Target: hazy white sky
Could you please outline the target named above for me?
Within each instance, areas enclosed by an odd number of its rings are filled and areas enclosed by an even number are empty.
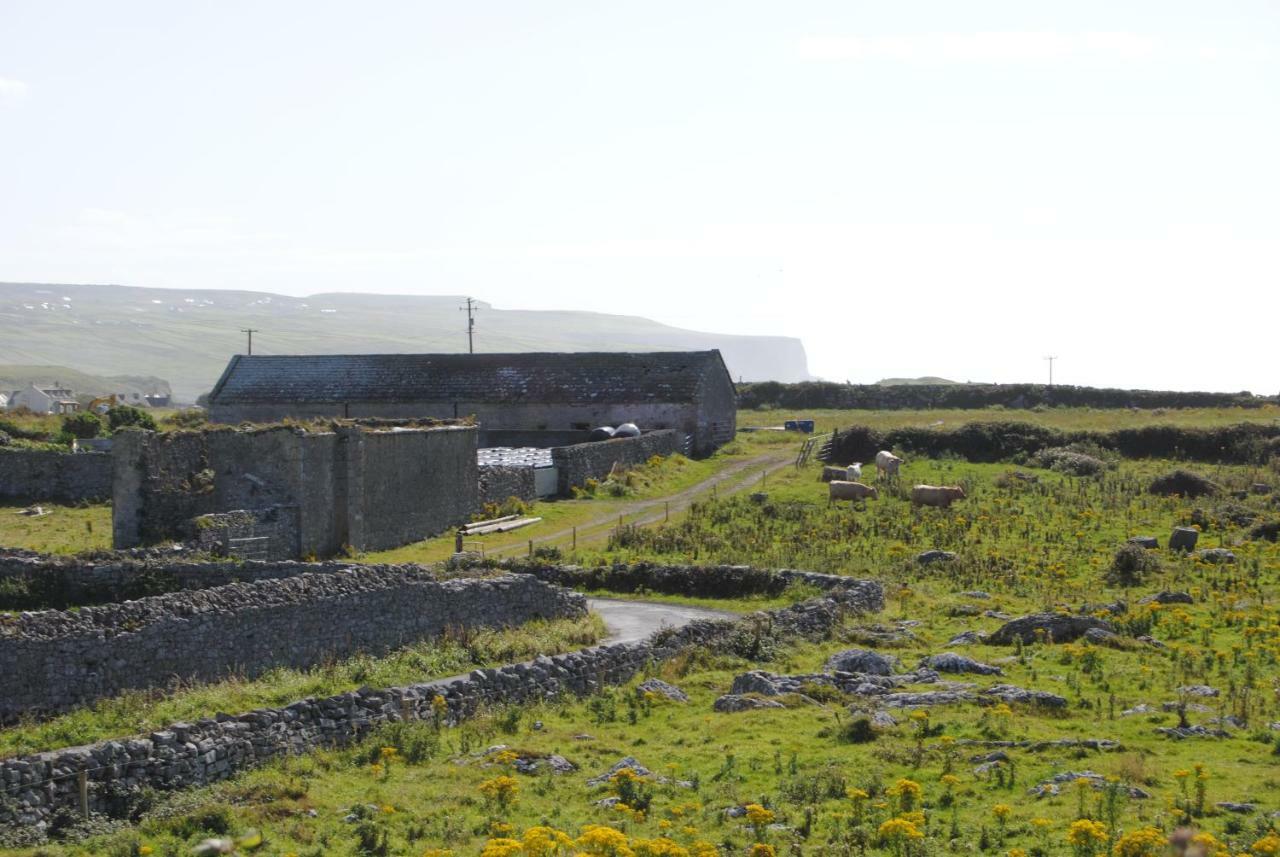
[[[0,2],[0,6],[0,280],[262,289],[297,294],[331,290],[471,294],[505,308],[575,308],[646,316],[695,329],[801,336],[815,373],[838,380],[924,374],[993,381],[1042,379],[1051,352],[1062,383],[1280,391],[1275,329],[1280,296],[1280,6],[1273,0],[990,2],[376,2]]]

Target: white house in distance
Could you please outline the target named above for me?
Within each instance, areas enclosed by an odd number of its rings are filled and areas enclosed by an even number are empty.
[[[9,401],[9,394],[0,391],[0,410],[4,410],[7,409]]]
[[[16,391],[9,397],[8,408],[12,410],[26,408],[35,413],[54,414],[68,414],[79,410],[79,404],[75,399],[72,391],[56,384],[51,387],[38,387],[32,382],[25,389]]]

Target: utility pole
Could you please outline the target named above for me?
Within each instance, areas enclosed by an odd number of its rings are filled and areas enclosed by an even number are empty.
[[[466,307],[459,307],[460,311],[466,311],[468,319],[467,331],[468,339],[468,354],[474,354],[474,335],[475,321],[474,314],[478,309],[476,302],[472,297],[466,297]]]
[[[1049,363],[1049,387],[1053,387],[1053,367],[1054,361],[1059,358],[1055,355],[1053,356],[1046,356],[1044,359]]]
[[[256,332],[260,332],[260,329],[249,328],[245,328],[240,331],[247,334],[248,339],[247,350],[247,354],[251,356],[253,353],[252,349],[253,335]]]

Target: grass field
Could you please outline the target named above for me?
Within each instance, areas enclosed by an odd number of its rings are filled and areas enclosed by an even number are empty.
[[[96,504],[80,506],[64,506],[46,503],[40,505],[47,514],[39,516],[30,516],[22,513],[28,508],[27,504],[0,504],[0,546],[21,548],[55,554],[69,554],[87,550],[111,549],[112,531],[110,505]]]
[[[668,525],[630,529],[565,559],[586,564],[645,559],[676,563],[746,563],[880,578],[890,596],[883,614],[851,620],[829,641],[766,647],[750,660],[732,651],[700,651],[652,669],[690,694],[688,705],[635,695],[633,686],[608,690],[586,699],[495,711],[455,729],[436,731],[429,723],[388,728],[358,747],[287,760],[208,789],[157,799],[131,827],[22,854],[186,855],[201,838],[259,832],[265,841],[257,852],[276,855],[568,855],[654,857],[989,854],[1010,857],[1157,857],[1179,824],[1193,827],[1206,857],[1280,855],[1275,813],[1280,810],[1280,547],[1264,525],[1280,522],[1280,473],[1274,468],[1114,460],[1097,476],[1079,477],[1033,467],[914,459],[905,465],[899,486],[866,503],[829,505],[815,465],[770,476],[764,502],[744,495],[704,498]],[[976,692],[1000,683],[1058,694],[1067,706],[936,704],[912,710],[888,709],[893,725],[864,723],[877,701],[811,684],[773,709],[719,714],[711,706],[740,673],[753,669],[792,674],[818,672],[829,655],[852,646],[877,648],[910,671],[926,656],[952,650],[1001,669],[1003,674],[943,676]],[[1046,640],[1011,646],[950,642],[965,631],[992,632],[1008,619],[1041,610],[1105,617],[1120,635],[1108,645]],[[1219,492],[1198,499],[1150,493],[1152,479],[1180,465],[1213,480]],[[904,493],[915,482],[964,485],[968,497],[946,510],[913,507]],[[1122,581],[1111,573],[1118,549],[1133,535],[1156,535],[1162,544]],[[1199,529],[1199,548],[1228,548],[1234,563],[1164,549],[1173,526]],[[555,753],[578,765],[572,774],[518,773],[513,762]],[[1122,412],[1057,413],[1061,427],[1118,428]],[[586,783],[626,756],[633,756],[656,776]],[[29,725],[12,748],[71,740]],[[71,714],[70,735],[102,735],[126,720],[104,718],[99,732]],[[797,442],[794,436],[758,435],[732,454]],[[780,605],[784,600],[695,601],[741,611]],[[660,496],[689,475],[663,472],[645,488]],[[955,552],[954,560],[922,567],[915,555],[932,548]],[[1191,603],[1142,603],[1142,597],[1163,591],[1186,593]],[[1177,726],[1181,718],[1207,732],[1179,739],[1156,731]],[[304,690],[283,680],[252,699],[272,699]],[[1213,425],[1215,414],[1186,411],[1172,416]],[[1106,751],[1068,743],[1094,739],[1118,743]],[[885,418],[923,420],[936,414],[895,412]],[[952,685],[922,683],[902,690],[940,690]],[[869,418],[839,414],[840,426]],[[595,509],[610,501],[569,501]],[[218,694],[200,690],[206,708]],[[1057,776],[1056,791],[1037,786]]]
[[[1280,421],[1280,406],[1267,405],[1257,408],[1119,409],[1067,408],[1010,409],[996,408],[961,410],[946,409],[910,410],[837,410],[817,409],[805,411],[759,410],[739,411],[738,427],[782,425],[785,419],[810,418],[815,420],[818,433],[855,425],[865,425],[877,429],[889,429],[908,426],[951,428],[974,422],[1019,421],[1066,430],[1087,429],[1105,431],[1151,425],[1171,425],[1195,427],[1208,427],[1242,423],[1271,423]]]

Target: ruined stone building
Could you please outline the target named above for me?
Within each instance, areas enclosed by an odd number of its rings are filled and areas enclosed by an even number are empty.
[[[696,352],[449,354],[234,356],[210,395],[210,419],[220,423],[263,422],[310,417],[447,418],[475,416],[481,431],[480,446],[555,446],[597,426],[634,422],[643,431],[673,429],[687,436],[689,451],[705,455],[733,437],[736,426],[736,396],[732,379],[718,350]]]

